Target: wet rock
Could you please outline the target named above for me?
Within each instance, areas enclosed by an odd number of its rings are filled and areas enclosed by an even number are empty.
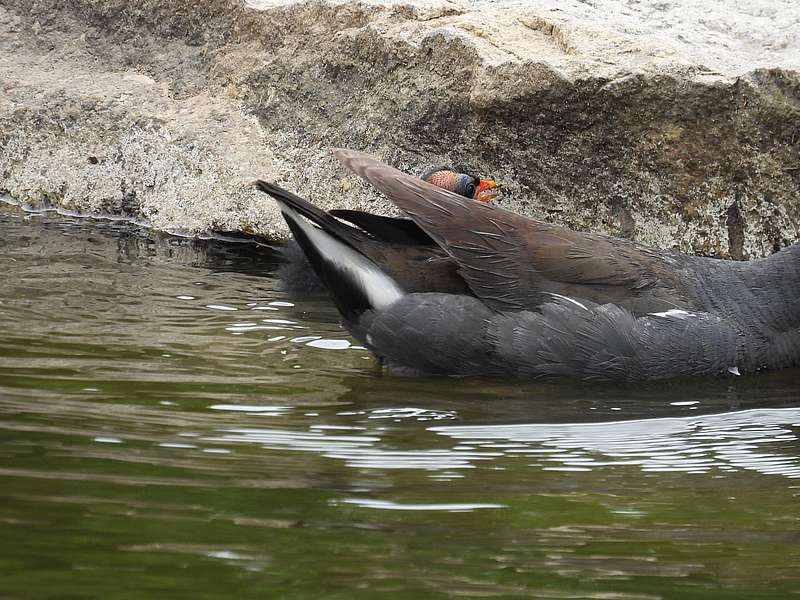
[[[800,6],[791,0],[693,3],[685,0],[644,5],[614,0],[516,2],[423,0],[382,2],[265,0],[138,0],[6,0],[0,12],[0,188],[29,203],[49,202],[72,210],[132,215],[161,229],[196,233],[212,229],[257,231],[276,238],[287,233],[274,205],[246,186],[255,177],[275,178],[321,205],[391,212],[391,208],[362,183],[348,177],[329,156],[331,145],[368,150],[405,170],[420,171],[433,164],[454,163],[501,180],[508,208],[575,228],[623,235],[649,244],[703,254],[739,258],[761,256],[800,238]]]

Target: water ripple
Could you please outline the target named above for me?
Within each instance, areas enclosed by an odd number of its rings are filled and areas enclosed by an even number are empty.
[[[546,470],[588,470],[615,465],[636,465],[646,472],[672,472],[707,473],[713,469],[728,471],[744,469],[766,474],[800,478],[800,456],[786,453],[787,442],[798,442],[796,428],[800,426],[800,408],[781,409],[758,409],[713,415],[651,419],[596,423],[558,424],[529,424],[477,426],[438,426],[429,429],[438,434],[483,447],[498,448],[498,441],[515,444],[504,453],[532,457]]]
[[[459,512],[469,512],[480,509],[488,509],[507,508],[502,504],[480,503],[430,503],[406,504],[383,500],[355,498],[350,498],[337,501],[332,501],[332,505],[345,504],[352,504],[360,507],[387,510],[416,511],[436,511]]]

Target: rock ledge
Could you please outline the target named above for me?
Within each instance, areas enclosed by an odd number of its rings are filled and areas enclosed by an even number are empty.
[[[132,216],[164,230],[196,234],[211,229],[256,231],[275,238],[287,233],[274,205],[247,186],[256,177],[274,178],[322,205],[391,212],[385,201],[340,169],[330,157],[329,147],[344,146],[370,151],[405,170],[418,172],[433,164],[455,163],[502,181],[510,209],[577,228],[620,235],[649,244],[695,253],[738,258],[763,256],[800,238],[800,6],[789,0],[751,2],[745,7],[722,0],[702,4],[674,0],[647,7],[618,0],[513,2],[424,0],[378,2],[267,0],[6,0],[0,16],[0,189],[31,205],[51,204],[74,211]]]

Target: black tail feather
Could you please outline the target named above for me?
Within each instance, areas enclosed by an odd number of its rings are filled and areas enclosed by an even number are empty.
[[[435,246],[434,240],[419,227],[412,219],[387,217],[354,210],[336,209],[331,210],[329,214],[359,227],[380,241],[394,244]]]
[[[357,322],[360,315],[364,312],[373,308],[369,299],[362,289],[347,279],[334,263],[326,259],[317,247],[309,238],[292,215],[284,212],[284,217],[295,239],[305,254],[314,271],[327,289],[337,308],[346,321],[353,323]]]
[[[366,234],[339,221],[305,200],[273,184],[258,180],[257,187],[277,200],[283,215],[294,237],[314,270],[327,288],[342,316],[351,324],[355,324],[364,312],[387,304],[400,296],[403,292],[391,278],[385,273],[360,249],[362,240],[369,238]]]
[[[351,246],[357,246],[368,239],[362,231],[341,222],[313,204],[291,192],[275,184],[261,180],[256,180],[255,187],[259,190],[282,202],[295,210],[301,215],[347,244]]]

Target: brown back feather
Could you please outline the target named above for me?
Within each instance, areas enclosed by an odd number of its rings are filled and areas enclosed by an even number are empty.
[[[555,293],[587,299],[600,303],[613,302],[638,313],[677,308],[693,308],[694,304],[688,299],[675,263],[669,256],[622,239],[573,231],[563,227],[521,216],[495,205],[476,202],[430,184],[386,165],[366,154],[341,148],[333,153],[343,165],[372,184],[408,215],[443,249],[457,262],[461,274],[475,295],[497,310],[517,310],[536,306],[543,300],[542,293]]]

